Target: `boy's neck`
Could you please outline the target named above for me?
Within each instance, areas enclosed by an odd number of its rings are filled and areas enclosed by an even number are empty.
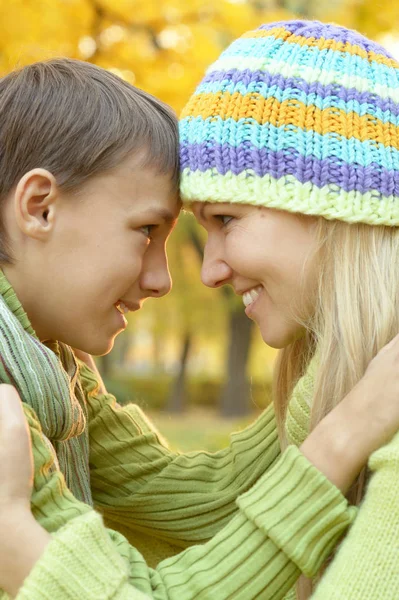
[[[0,293],[10,310],[12,311],[26,331],[36,338],[37,336],[33,328],[28,316],[11,282],[5,272],[7,268],[4,267],[0,269]]]

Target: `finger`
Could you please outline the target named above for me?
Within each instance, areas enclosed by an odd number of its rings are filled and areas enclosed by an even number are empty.
[[[20,426],[25,427],[25,418],[20,397],[16,389],[12,386],[8,384],[0,384],[0,422],[5,424],[9,427],[18,427]]]
[[[388,350],[392,348],[396,345],[399,344],[399,332],[390,342],[383,347],[383,350]]]

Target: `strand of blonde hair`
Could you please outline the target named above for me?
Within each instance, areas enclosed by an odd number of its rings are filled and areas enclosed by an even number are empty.
[[[320,270],[314,313],[305,324],[306,336],[280,351],[275,371],[274,386],[274,399],[278,429],[282,447],[287,445],[284,429],[284,423],[287,406],[295,385],[304,374],[311,358],[317,350],[318,369],[314,384],[313,396],[310,400],[311,408],[310,431],[344,398],[363,376],[370,361],[399,331],[399,288],[396,275],[399,271],[399,229],[389,227],[331,221],[320,218],[318,222],[316,260]],[[364,494],[367,478],[363,470],[354,483],[346,497],[353,504],[359,504]],[[313,586],[302,576],[297,587],[298,597],[302,600],[309,598]]]

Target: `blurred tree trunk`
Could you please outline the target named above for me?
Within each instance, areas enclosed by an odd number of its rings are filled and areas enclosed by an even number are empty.
[[[247,415],[250,409],[250,387],[246,372],[250,349],[252,327],[253,323],[246,315],[243,309],[242,302],[234,302],[235,296],[232,290],[227,286],[223,286],[219,291],[224,295],[226,302],[226,307],[229,311],[229,328],[227,362],[225,370],[226,376],[226,383],[222,390],[219,404],[221,414],[226,417],[231,417]],[[189,233],[191,241],[201,262],[203,258],[203,246],[196,229],[191,229]]]
[[[154,368],[155,372],[162,372],[164,368],[162,358],[162,340],[157,331],[153,336],[153,360]]]
[[[119,362],[119,366],[123,368],[126,366],[127,360],[131,349],[134,342],[134,338],[133,334],[128,330],[123,337],[121,335],[121,341],[119,357],[118,356]]]
[[[133,336],[131,332],[125,332],[124,334],[116,338],[114,347],[110,353],[99,357],[98,362],[98,367],[102,376],[106,378],[110,376],[115,366],[121,368],[125,366],[127,357],[131,348]]]
[[[247,415],[250,409],[250,387],[246,372],[248,358],[249,354],[253,322],[248,318],[242,310],[233,307],[230,314],[229,331],[229,336],[226,372],[227,377],[226,382],[221,394],[220,403],[220,411],[223,417],[233,417]]]
[[[99,370],[103,378],[106,378],[110,376],[112,369],[112,364],[111,353],[109,353],[100,357],[99,358]]]
[[[134,337],[132,332],[129,330],[116,338],[115,341],[114,347],[112,351],[112,364],[121,369],[126,368],[127,359],[131,349],[134,341]]]
[[[167,406],[168,411],[174,413],[180,413],[184,411],[186,407],[187,390],[186,385],[186,376],[187,364],[192,341],[192,337],[190,332],[186,332],[183,338],[181,350],[178,374],[172,386]]]

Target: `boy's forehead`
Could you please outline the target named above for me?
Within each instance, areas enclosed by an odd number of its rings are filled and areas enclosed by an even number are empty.
[[[180,195],[178,194],[177,193],[176,206],[176,215],[178,216],[183,209],[183,203]]]
[[[149,201],[138,205],[136,202],[132,202],[130,206],[129,213],[132,217],[146,218],[151,219],[157,219],[162,221],[169,226],[173,226],[177,220],[182,209],[182,205],[179,195],[174,195],[167,203],[158,201],[153,202]]]
[[[176,220],[183,208],[182,200],[178,188],[173,186],[170,194],[169,199],[170,199],[168,209],[172,216],[173,220]],[[170,220],[169,218],[166,220]]]

